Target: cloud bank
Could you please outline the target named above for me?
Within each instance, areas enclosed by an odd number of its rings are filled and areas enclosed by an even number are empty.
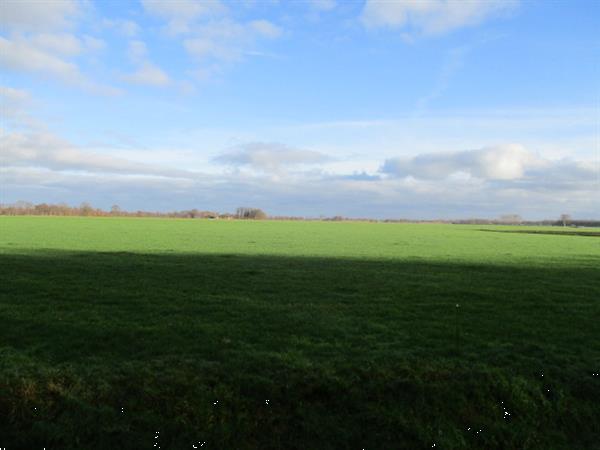
[[[409,158],[394,158],[386,160],[381,170],[384,173],[399,177],[410,176],[417,178],[433,180],[442,179],[455,174],[465,174],[472,177],[490,180],[512,180],[522,178],[528,170],[538,168],[546,163],[520,145],[505,145],[452,153],[436,153],[424,154]]]
[[[23,199],[34,201],[89,201],[105,208],[116,202],[129,209],[165,210],[198,207],[220,210],[232,210],[243,203],[260,207],[273,214],[315,216],[337,214],[356,217],[453,218],[473,216],[495,217],[503,213],[516,213],[528,218],[552,218],[565,211],[579,217],[597,218],[599,210],[600,170],[599,162],[568,159],[546,159],[519,144],[491,146],[466,151],[423,153],[408,157],[394,157],[381,161],[379,171],[349,170],[353,165],[320,151],[293,147],[274,142],[249,142],[229,149],[202,166],[187,164],[183,151],[177,167],[167,167],[161,163],[148,163],[152,149],[127,149],[128,158],[112,155],[119,151],[80,147],[34,123],[10,130],[3,130],[0,136],[0,183],[3,187],[0,200],[5,202]],[[24,117],[31,94],[21,90],[2,89],[2,95],[13,102],[11,117]]]
[[[309,150],[298,149],[277,143],[272,143],[252,142],[237,147],[231,151],[221,155],[214,160],[218,163],[238,167],[247,167],[266,172],[279,172],[285,167],[304,165],[313,165],[331,160],[328,156],[318,152]]]
[[[433,153],[422,154],[409,158],[391,158],[386,160],[381,168],[381,172],[393,177],[409,177],[422,180],[441,181],[451,179],[474,179],[501,182],[504,187],[523,187],[527,185],[531,188],[543,186],[547,188],[564,189],[569,187],[599,188],[600,162],[580,161],[569,159],[552,160],[543,158],[517,144],[512,144],[459,152]]]

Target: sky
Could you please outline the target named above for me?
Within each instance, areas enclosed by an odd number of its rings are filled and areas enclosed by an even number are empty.
[[[556,218],[564,212],[578,218],[600,219],[600,2],[593,0],[311,0],[170,0],[111,1],[89,0],[4,0],[0,5],[0,202],[89,203],[106,209],[115,203],[128,210],[168,211],[194,208],[226,212],[241,206],[258,207],[273,215],[431,219],[494,218],[504,214],[519,214],[526,219]]]

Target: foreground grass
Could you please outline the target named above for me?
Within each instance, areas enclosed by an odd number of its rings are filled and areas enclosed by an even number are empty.
[[[598,448],[600,385],[600,341],[597,335],[600,318],[600,239],[594,237],[489,233],[470,227],[332,223],[216,222],[142,219],[0,218],[0,448],[150,448],[156,443],[168,448],[242,448],[432,448]]]

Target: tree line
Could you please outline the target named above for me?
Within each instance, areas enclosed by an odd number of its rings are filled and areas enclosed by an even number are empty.
[[[511,225],[566,226],[600,227],[600,220],[589,220],[573,219],[569,214],[562,214],[556,219],[539,220],[535,221],[525,220],[518,214],[507,214],[495,219],[474,218],[454,220],[433,220],[350,218],[338,215],[330,217],[309,218],[300,216],[268,216],[262,209],[253,207],[238,207],[234,213],[220,213],[215,211],[194,209],[168,212],[156,212],[139,210],[135,211],[127,211],[115,204],[108,210],[97,208],[86,202],[78,206],[70,206],[65,203],[54,204],[44,203],[35,204],[24,201],[19,201],[12,204],[0,204],[0,215],[70,216],[125,217],[152,217],[175,218],[210,219],[293,220],[318,221],[356,221],[394,223],[437,223],[491,225]]]
[[[118,205],[111,206],[109,210],[104,210],[100,208],[94,207],[88,202],[84,202],[78,206],[71,206],[65,203],[54,204],[44,203],[35,204],[24,201],[19,201],[12,204],[0,204],[0,215],[23,215],[46,216],[66,216],[119,217],[154,217],[177,218],[220,219],[250,219],[259,220],[268,218],[267,214],[262,210],[258,208],[242,207],[238,208],[235,213],[221,213],[213,211],[195,209],[167,212],[156,212],[139,210],[135,211],[128,211],[123,209]]]

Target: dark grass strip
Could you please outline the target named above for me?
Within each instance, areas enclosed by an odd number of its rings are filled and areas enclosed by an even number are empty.
[[[205,442],[204,448],[235,449],[335,449],[470,448],[493,449],[597,449],[600,424],[600,341],[597,336],[600,313],[600,267],[590,259],[585,264],[524,266],[472,263],[232,255],[116,253],[41,251],[24,254],[3,254],[0,259],[0,446],[12,449],[127,449],[152,448],[158,439],[162,448],[183,449]]]

